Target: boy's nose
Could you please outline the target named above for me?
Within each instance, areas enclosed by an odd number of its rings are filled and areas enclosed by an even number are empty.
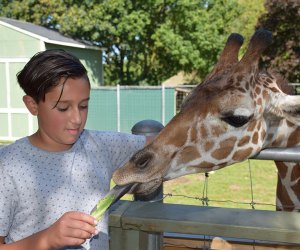
[[[72,123],[77,124],[81,124],[82,119],[81,114],[79,109],[74,109],[76,110],[73,110],[71,117],[71,119]]]

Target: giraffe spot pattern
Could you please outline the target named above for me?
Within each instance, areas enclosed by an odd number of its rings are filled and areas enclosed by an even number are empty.
[[[186,146],[180,153],[180,157],[178,162],[176,163],[178,164],[182,164],[187,163],[193,160],[194,159],[200,158],[201,156],[196,147],[192,146]]]
[[[258,138],[259,138],[257,130],[256,133],[255,131],[252,137],[252,143],[256,145],[258,142]]]
[[[251,154],[253,150],[253,149],[254,148],[250,147],[249,148],[237,150],[234,154],[232,158],[235,161],[240,161],[245,159],[249,157]]]
[[[232,137],[230,138],[229,138],[220,142],[220,148],[217,149],[212,152],[211,156],[216,159],[219,160],[226,158],[232,151],[234,147],[235,142],[237,139],[236,137]]]

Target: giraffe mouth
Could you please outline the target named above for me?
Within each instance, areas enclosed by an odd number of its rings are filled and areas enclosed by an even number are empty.
[[[159,178],[157,179],[155,179],[149,182],[141,183],[137,183],[133,184],[133,186],[129,192],[133,194],[144,195],[148,195],[154,192],[160,187],[163,182],[163,179]]]

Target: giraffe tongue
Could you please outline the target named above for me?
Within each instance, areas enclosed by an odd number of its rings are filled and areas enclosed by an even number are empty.
[[[127,193],[131,193],[135,187],[136,187],[138,183],[130,183],[130,184],[119,186],[121,185],[117,185],[112,188],[109,192],[108,194],[113,194],[115,197],[113,203],[119,200],[123,196]]]

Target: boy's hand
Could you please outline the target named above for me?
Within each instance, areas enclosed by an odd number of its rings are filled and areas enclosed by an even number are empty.
[[[47,245],[52,249],[59,249],[66,246],[75,246],[83,244],[86,240],[99,233],[98,232],[95,227],[97,222],[93,217],[87,214],[80,212],[67,212],[58,220],[51,226],[46,230],[47,238]]]

